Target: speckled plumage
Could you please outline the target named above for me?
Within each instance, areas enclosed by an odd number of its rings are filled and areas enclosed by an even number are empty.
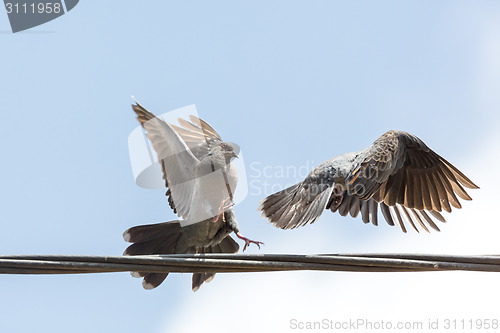
[[[472,200],[463,187],[474,189],[478,187],[454,166],[429,148],[417,137],[405,132],[393,130],[385,133],[369,147],[357,153],[347,153],[328,160],[316,167],[302,182],[267,197],[261,202],[259,208],[264,216],[276,226],[285,229],[293,228],[315,222],[326,208],[343,216],[350,215],[355,218],[360,212],[363,222],[378,225],[378,205],[389,226],[396,224],[406,233],[405,221],[418,231],[417,225],[429,232],[428,226],[439,231],[433,219],[446,222],[440,211],[451,212],[451,207],[462,208],[457,196],[465,200]]]
[[[167,191],[169,205],[181,220],[133,227],[125,231],[123,236],[126,241],[133,243],[125,250],[124,255],[172,254],[191,253],[237,253],[240,246],[229,236],[233,231],[240,237],[237,220],[231,207],[232,197],[237,181],[237,175],[235,169],[230,162],[231,158],[236,156],[234,144],[223,142],[219,135],[209,124],[194,116],[190,117],[191,122],[180,119],[181,127],[168,124],[147,110],[138,103],[132,107],[152,144],[160,161]],[[143,285],[145,289],[152,289],[161,284],[168,274],[160,273],[134,272],[133,276],[144,278]],[[210,281],[216,273],[193,273],[192,287],[195,292],[203,283]],[[231,202],[220,212],[221,205],[229,196]]]

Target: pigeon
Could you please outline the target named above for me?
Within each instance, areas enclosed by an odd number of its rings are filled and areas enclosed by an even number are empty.
[[[232,209],[229,209],[223,212],[225,218],[220,218],[214,223],[212,219],[208,219],[198,223],[182,226],[179,221],[173,221],[137,226],[130,228],[123,233],[124,240],[133,244],[125,250],[124,255],[178,254],[230,253],[237,253],[239,249],[239,245],[229,234],[233,232],[238,233],[238,225]],[[144,289],[149,290],[156,288],[166,279],[169,273],[132,272],[132,276],[137,277],[143,277],[143,284]],[[192,280],[192,290],[197,291],[204,282],[210,282],[214,277],[216,273],[193,273]]]
[[[167,189],[166,194],[170,208],[178,215],[179,220],[133,227],[125,231],[123,235],[125,241],[132,243],[125,251],[123,255],[218,253],[237,253],[240,246],[229,236],[233,231],[239,239],[245,240],[244,250],[252,243],[260,247],[261,242],[248,239],[240,233],[233,209],[233,196],[237,181],[237,172],[230,160],[237,157],[235,144],[222,141],[221,137],[208,123],[194,116],[190,116],[190,121],[179,119],[181,127],[169,124],[153,114],[137,102],[132,107],[152,144],[158,156]],[[154,289],[164,281],[169,273],[132,272],[134,277],[143,277],[143,288]],[[216,273],[193,273],[192,288],[195,292],[204,283],[212,280]]]
[[[360,212],[363,222],[378,225],[378,206],[389,226],[397,224],[403,232],[407,232],[405,222],[418,232],[420,228],[428,232],[430,228],[440,231],[435,221],[446,222],[440,211],[451,212],[452,208],[462,208],[457,197],[466,200],[472,200],[463,187],[474,189],[480,188],[454,166],[432,150],[419,138],[403,131],[391,130],[379,137],[370,147],[355,153],[348,153],[330,159],[320,164],[301,182],[276,193],[270,195],[260,202],[259,207],[263,217],[267,218],[274,226],[284,229],[294,228],[316,222],[326,208],[343,216],[357,217]]]

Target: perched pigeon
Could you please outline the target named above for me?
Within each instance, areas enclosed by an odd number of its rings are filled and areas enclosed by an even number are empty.
[[[251,242],[260,246],[261,242],[253,241],[241,235],[232,207],[233,195],[237,181],[237,173],[230,159],[237,157],[234,144],[223,142],[219,135],[209,124],[194,116],[190,116],[191,122],[179,118],[180,127],[169,124],[148,111],[138,103],[131,105],[158,155],[166,186],[169,205],[179,217],[180,221],[174,221],[133,227],[123,233],[125,241],[134,243],[127,248],[123,255],[171,254],[194,253],[236,253],[239,249],[238,245],[228,234],[235,232],[237,237],[245,241],[244,250]],[[144,277],[143,283],[144,289],[153,289],[162,283],[168,274],[160,273],[134,272],[135,277]],[[203,282],[210,281],[216,273],[194,273],[192,287],[195,292]]]
[[[176,254],[215,253],[237,253],[240,247],[229,234],[234,231],[238,234],[238,225],[231,208],[223,212],[224,218],[219,218],[214,224],[213,219],[208,219],[198,223],[185,226],[181,226],[180,221],[173,221],[133,227],[125,231],[123,235],[125,241],[133,243],[125,250],[124,255]],[[142,285],[146,289],[153,289],[160,285],[169,273],[132,272],[133,277],[144,277]],[[211,281],[216,273],[194,273],[192,279],[192,290],[195,291],[205,282]]]
[[[279,228],[288,229],[315,222],[326,208],[343,216],[350,215],[355,218],[360,212],[364,223],[378,224],[377,214],[379,205],[385,219],[389,225],[398,224],[403,232],[407,232],[403,220],[408,223],[418,232],[417,224],[424,230],[429,231],[427,226],[440,231],[433,218],[445,223],[441,211],[451,212],[451,207],[462,208],[457,196],[464,200],[472,200],[462,186],[472,189],[479,188],[454,166],[429,148],[417,137],[405,132],[392,130],[382,135],[369,147],[359,152],[340,155],[324,162],[318,166],[301,182],[286,189],[266,197],[259,205],[262,215]]]

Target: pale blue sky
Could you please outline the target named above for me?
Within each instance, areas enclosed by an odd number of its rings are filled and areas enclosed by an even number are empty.
[[[231,1],[151,2],[131,1],[81,1],[71,12],[49,23],[21,33],[11,34],[6,13],[0,16],[0,81],[1,113],[0,147],[2,154],[0,204],[0,254],[62,254],[121,255],[126,246],[120,234],[130,226],[174,219],[162,192],[136,187],[128,158],[127,137],[138,124],[131,109],[131,94],[156,114],[195,103],[200,116],[214,126],[225,139],[240,144],[251,183],[264,189],[264,181],[284,185],[300,180],[293,177],[257,177],[250,166],[260,168],[311,167],[335,155],[364,148],[389,129],[403,129],[416,135],[475,180],[489,172],[489,156],[478,155],[480,146],[498,138],[500,99],[500,3],[496,1],[270,1],[237,2]],[[156,291],[143,291],[139,280],[126,273],[72,276],[0,276],[0,330],[7,332],[162,332],[171,327],[180,327],[175,318],[196,318],[198,311],[217,322],[231,308],[242,322],[255,323],[259,302],[282,308],[283,324],[264,318],[286,331],[287,306],[291,317],[308,306],[304,300],[294,297],[284,304],[254,289],[243,299],[237,299],[238,288],[281,288],[275,274],[218,276],[194,294],[190,289],[190,275],[171,275]],[[366,226],[360,221],[325,213],[315,225],[288,232],[272,228],[255,210],[264,193],[249,196],[235,209],[242,231],[248,236],[267,243],[260,251],[251,246],[249,253],[377,252],[383,242],[385,252],[396,251],[389,246],[404,239],[415,241],[413,247],[397,246],[397,251],[426,251],[418,239],[422,238],[431,249],[435,235],[406,236],[394,228]],[[333,273],[278,274],[281,279],[298,277],[295,292],[307,294],[308,281],[327,277],[333,286],[340,275]],[[442,234],[453,230],[453,213]],[[408,301],[407,308],[417,313],[421,310]],[[200,323],[209,327],[209,319]],[[487,182],[478,184],[487,189]]]

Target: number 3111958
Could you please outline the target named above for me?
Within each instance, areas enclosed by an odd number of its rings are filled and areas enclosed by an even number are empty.
[[[53,13],[57,14],[61,12],[62,8],[60,3],[53,3],[47,2],[49,3],[39,3],[35,5],[34,3],[29,4],[25,3],[22,4],[18,3],[5,3],[7,14],[15,13],[13,14],[26,14],[30,13],[34,14],[38,13],[39,14],[49,14]]]
[[[499,328],[499,323],[498,319],[468,319],[470,320],[462,319],[444,319],[444,329],[450,329],[457,330],[455,329],[466,330],[487,330],[491,329],[496,330]]]

